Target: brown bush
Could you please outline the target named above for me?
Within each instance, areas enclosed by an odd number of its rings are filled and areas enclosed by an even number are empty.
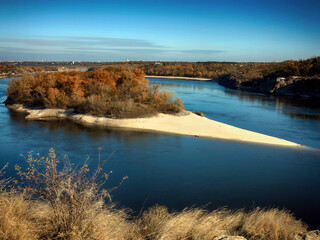
[[[35,224],[37,228],[30,228],[33,234],[39,236],[40,239],[129,239],[131,233],[134,229],[127,220],[127,216],[124,211],[116,209],[111,203],[106,204],[105,199],[111,199],[110,194],[110,190],[100,188],[108,178],[108,174],[102,174],[100,164],[97,168],[97,170],[90,174],[86,164],[80,167],[72,167],[66,155],[61,159],[57,157],[54,150],[50,148],[48,157],[43,157],[29,153],[26,159],[27,167],[23,168],[17,165],[15,167],[18,174],[22,181],[18,187],[25,193],[20,201],[20,208],[23,213],[16,214],[26,222],[27,217],[21,217],[19,216],[24,214],[28,216],[30,211],[25,207],[31,205],[36,212],[33,212],[30,225]],[[63,165],[60,171],[59,165]],[[19,203],[19,199],[15,201]]]
[[[126,70],[122,67],[117,68],[109,67],[109,68],[86,72],[70,72],[60,73],[42,74],[31,76],[26,76],[21,79],[15,79],[10,82],[7,92],[8,98],[7,103],[19,103],[31,106],[50,108],[74,108],[78,113],[91,114],[115,118],[128,118],[149,116],[159,112],[164,113],[178,113],[183,107],[182,100],[173,98],[174,94],[165,90],[160,92],[158,87],[150,87],[148,81],[144,78],[144,74],[141,70],[137,69],[131,72]]]

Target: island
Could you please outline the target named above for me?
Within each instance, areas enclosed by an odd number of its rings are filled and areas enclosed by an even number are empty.
[[[171,92],[164,90],[160,91],[159,86],[149,86],[149,82],[144,77],[144,72],[139,69],[131,71],[121,67],[111,67],[84,72],[70,72],[43,74],[25,76],[21,79],[13,79],[9,84],[7,92],[8,97],[5,103],[7,108],[16,111],[28,113],[26,120],[69,119],[80,124],[94,126],[164,132],[198,137],[213,138],[236,141],[297,147],[302,145],[282,139],[246,130],[215,121],[188,111],[183,106],[182,101]]]

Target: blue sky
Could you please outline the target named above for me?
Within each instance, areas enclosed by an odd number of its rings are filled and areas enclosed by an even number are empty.
[[[135,60],[192,61],[279,61],[289,59],[303,59],[320,55],[320,1],[312,0],[273,0],[267,1],[257,0],[253,1],[249,0],[176,1],[172,0],[153,1],[99,0],[84,1],[36,0],[24,0],[8,1],[0,0],[0,60],[73,61],[121,61],[126,59]]]

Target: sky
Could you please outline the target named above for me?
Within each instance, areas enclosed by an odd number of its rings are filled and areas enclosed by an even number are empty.
[[[243,62],[254,61],[263,62],[304,59],[320,55],[320,0],[210,0],[212,1],[166,0],[131,1],[123,0],[92,0],[88,1],[52,0],[0,0],[0,61],[122,61],[126,59],[133,60],[158,61],[232,61]]]

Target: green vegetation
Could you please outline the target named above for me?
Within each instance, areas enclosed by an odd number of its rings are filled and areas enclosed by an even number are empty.
[[[16,166],[19,181],[12,179],[11,183],[6,180],[1,181],[0,202],[0,239],[24,240],[53,239],[77,240],[84,239],[113,239],[129,239],[150,240],[157,239],[180,240],[212,240],[215,236],[228,235],[243,236],[250,240],[258,239],[269,240],[285,240],[302,239],[307,230],[306,225],[295,219],[293,215],[284,210],[274,209],[263,209],[257,208],[249,212],[242,210],[234,211],[222,208],[211,212],[201,209],[192,208],[177,212],[168,212],[168,208],[161,206],[155,206],[145,211],[137,217],[130,216],[125,210],[118,209],[110,203],[105,202],[110,196],[110,191],[102,188],[104,181],[108,180],[109,174],[102,174],[100,166],[91,174],[86,164],[76,169],[71,165],[66,157],[59,159],[51,148],[47,157],[30,154],[25,158],[28,167]],[[17,188],[11,186],[15,181]],[[7,190],[9,185],[12,190]]]
[[[144,74],[139,68],[129,72],[122,67],[116,68],[110,67],[108,68],[85,72],[69,72],[45,74],[41,74],[29,76],[25,76],[21,79],[14,79],[9,84],[7,92],[8,98],[6,104],[20,103],[29,106],[33,106],[49,108],[73,108],[79,113],[110,117],[111,118],[124,118],[143,117],[153,115],[157,113],[178,113],[183,107],[182,101],[177,98],[173,98],[173,93],[165,90],[160,92],[158,86],[154,86],[150,87],[148,81],[144,78]]]

